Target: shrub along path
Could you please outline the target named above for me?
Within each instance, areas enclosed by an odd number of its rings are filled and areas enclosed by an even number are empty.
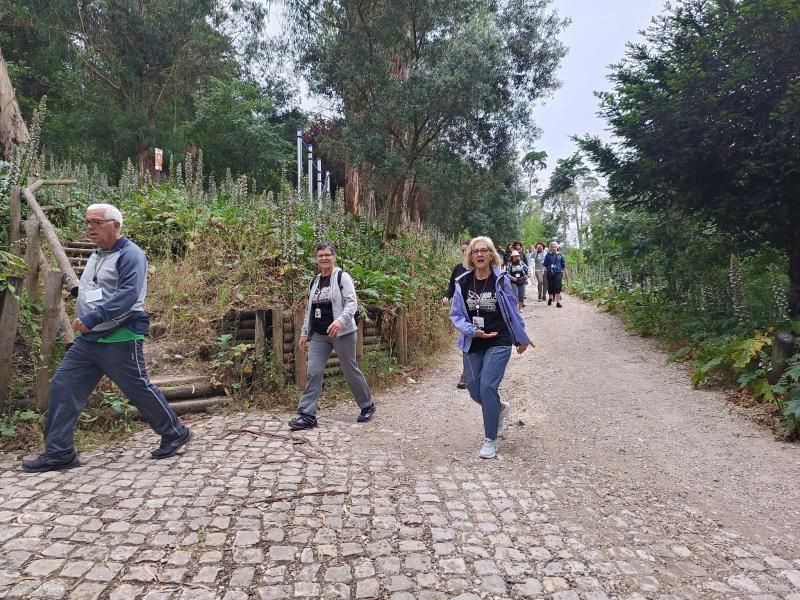
[[[460,371],[457,352],[449,351],[440,366],[416,381],[381,394],[374,423],[354,425],[355,405],[342,405],[322,415],[319,429],[290,435],[283,416],[260,412],[191,417],[197,440],[180,457],[156,463],[144,459],[153,437],[142,432],[125,444],[84,453],[84,469],[35,476],[16,471],[16,457],[0,458],[0,595],[19,597],[225,599],[312,597],[341,598],[550,598],[557,600],[620,598],[800,598],[800,541],[798,537],[798,446],[781,443],[732,409],[720,392],[692,390],[681,367],[664,365],[664,356],[646,341],[626,334],[615,319],[571,298],[560,311],[537,303],[525,312],[537,346],[534,353],[513,357],[502,389],[514,406],[513,424],[502,437],[499,460],[482,461],[476,456],[482,431],[477,408],[453,385]]]

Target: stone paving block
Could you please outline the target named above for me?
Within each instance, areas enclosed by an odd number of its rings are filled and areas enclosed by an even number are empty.
[[[138,597],[142,592],[144,588],[140,586],[136,586],[129,584],[123,584],[115,588],[114,588],[109,597],[109,600],[130,600]]]

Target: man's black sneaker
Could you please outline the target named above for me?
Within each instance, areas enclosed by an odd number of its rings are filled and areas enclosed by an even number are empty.
[[[193,433],[186,427],[183,434],[176,438],[168,439],[163,438],[159,447],[151,452],[151,457],[154,459],[164,459],[173,456],[186,444],[193,438]]]
[[[376,409],[373,402],[371,405],[362,409],[360,414],[357,418],[357,422],[366,422],[372,419],[372,418],[375,413]]]
[[[559,302],[557,302],[556,305],[557,308],[562,308],[562,304]]]
[[[46,454],[42,454],[33,459],[23,461],[21,465],[22,470],[29,472],[45,472],[50,471],[71,469],[81,466],[77,453],[70,456],[55,458],[47,456]]]
[[[547,306],[552,305],[552,300],[554,299],[550,298],[549,297],[547,304],[549,305]]]
[[[293,419],[288,422],[290,429],[295,430],[300,430],[313,428],[318,426],[316,417],[311,415],[300,413],[297,418]]]

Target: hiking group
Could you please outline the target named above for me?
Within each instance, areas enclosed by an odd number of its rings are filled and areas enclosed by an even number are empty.
[[[39,456],[22,461],[21,468],[31,473],[75,468],[81,465],[73,443],[76,425],[90,395],[104,375],[115,383],[161,440],[150,455],[154,460],[174,456],[192,439],[193,433],[182,423],[161,392],[148,378],[142,345],[149,326],[149,315],[143,310],[147,287],[147,261],[143,250],[122,234],[123,216],[119,209],[109,204],[92,204],[86,209],[84,221],[89,240],[97,247],[85,265],[79,284],[75,319],[71,324],[76,336],[51,380],[51,396],[44,428],[44,450]],[[500,398],[498,390],[514,345],[520,355],[531,345],[521,313],[529,277],[537,282],[540,302],[545,294],[560,307],[561,279],[567,267],[555,241],[545,255],[542,242],[525,255],[520,241],[512,244],[501,254],[488,237],[477,237],[461,244],[462,262],[455,268],[442,304],[450,304],[450,318],[458,333],[458,346],[463,354],[463,371],[459,387],[467,388],[472,399],[481,406],[485,435],[479,453],[484,459],[496,456],[498,436],[511,406]],[[307,383],[298,403],[297,416],[287,423],[292,431],[317,427],[317,404],[322,391],[325,366],[331,353],[336,350],[343,374],[360,410],[356,421],[369,422],[377,411],[367,382],[355,359],[359,309],[354,281],[347,272],[336,266],[336,245],[328,241],[315,246],[318,273],[310,283],[298,350],[308,353]]]

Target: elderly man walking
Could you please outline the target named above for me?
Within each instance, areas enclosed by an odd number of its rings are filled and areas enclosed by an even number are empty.
[[[149,316],[143,309],[146,292],[147,263],[144,251],[121,234],[123,218],[119,210],[110,204],[93,204],[86,209],[85,222],[89,238],[98,247],[87,262],[79,283],[76,317],[71,327],[77,334],[75,342],[66,353],[51,382],[51,398],[44,430],[45,450],[39,457],[22,462],[22,469],[31,473],[67,469],[81,466],[74,448],[74,433],[79,416],[90,394],[104,375],[108,376],[130,400],[143,418],[161,438],[160,446],[151,452],[152,459],[160,459],[172,456],[192,438],[192,432],[182,424],[158,388],[151,383],[146,372],[142,346],[144,337],[149,325]]]

